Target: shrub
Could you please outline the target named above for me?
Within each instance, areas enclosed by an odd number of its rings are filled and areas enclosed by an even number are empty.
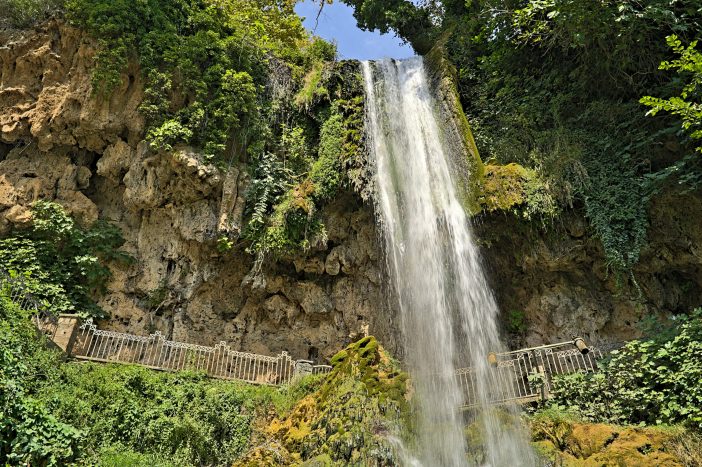
[[[310,171],[310,179],[314,186],[314,199],[321,201],[327,201],[333,198],[339,188],[342,177],[341,170],[341,162],[344,152],[343,148],[344,140],[344,128],[342,115],[336,111],[326,120],[322,126],[320,134],[319,154],[317,159],[313,164]]]
[[[682,128],[688,132],[691,139],[696,140],[702,139],[702,103],[700,103],[700,91],[698,87],[702,85],[702,53],[696,48],[698,41],[691,42],[689,46],[684,47],[682,42],[675,34],[666,38],[667,44],[675,53],[679,57],[672,61],[663,61],[658,68],[662,70],[675,70],[687,80],[679,96],[664,99],[648,96],[642,98],[639,102],[650,107],[648,114],[654,116],[661,111],[669,112],[679,117],[682,121]],[[702,146],[698,145],[695,151],[702,152]]]
[[[0,26],[4,21],[9,27],[22,28],[26,28],[46,19],[62,10],[64,4],[64,0],[0,0],[0,7],[3,17],[0,21]]]
[[[103,312],[93,301],[94,297],[104,292],[106,283],[111,273],[104,263],[111,260],[130,261],[130,257],[119,250],[124,242],[118,227],[100,220],[93,226],[86,228],[77,225],[58,203],[39,201],[32,206],[33,223],[28,229],[15,229],[8,238],[0,239],[0,267],[6,270],[15,270],[30,275],[33,292],[38,298],[50,303],[55,312],[77,312],[87,315],[102,316]]]
[[[6,291],[0,290],[0,464],[5,465],[66,465],[77,463],[88,465],[228,465],[249,448],[255,418],[273,415],[282,416],[319,385],[319,377],[306,378],[287,387],[278,388],[215,380],[198,373],[167,373],[134,366],[63,362],[60,353],[47,348],[45,338],[39,338],[27,312],[19,309],[6,299]]]
[[[307,39],[307,34],[291,3],[274,0],[206,0],[194,1],[148,0],[137,2],[125,0],[67,0],[67,15],[73,23],[87,30],[98,40],[100,46],[93,75],[93,90],[105,96],[122,83],[130,58],[138,58],[146,83],[145,98],[140,108],[147,120],[146,138],[156,149],[171,150],[175,144],[190,144],[203,150],[208,160],[224,165],[227,146],[234,135],[246,145],[265,142],[266,132],[257,121],[264,121],[271,100],[265,91],[270,75],[269,59],[291,61],[285,66],[302,67],[304,60],[300,47]],[[314,43],[310,45],[312,55],[328,55],[328,45]]]
[[[66,465],[77,458],[80,439],[80,431],[58,420],[33,396],[32,392],[38,385],[55,378],[59,353],[47,350],[45,342],[36,338],[36,332],[29,319],[29,315],[7,299],[7,291],[0,292],[0,465],[42,465],[53,466]]]
[[[248,449],[254,420],[269,413],[281,413],[289,409],[297,399],[307,394],[314,386],[305,381],[286,389],[215,380],[198,373],[184,372],[169,374],[135,366],[70,363],[61,366],[60,383],[45,386],[37,396],[57,418],[82,430],[85,434],[85,459],[92,462],[114,463],[120,458],[137,460],[152,459],[162,463],[167,459],[175,465],[221,465],[230,464]]]
[[[247,196],[254,205],[244,236],[252,242],[249,251],[263,256],[269,253],[279,256],[307,250],[312,247],[326,242],[326,229],[319,215],[322,208],[337,195],[340,189],[350,181],[344,169],[357,157],[360,145],[360,129],[363,108],[361,99],[357,97],[349,99],[336,99],[327,112],[319,112],[325,117],[321,126],[316,158],[311,157],[302,128],[283,128],[283,142],[286,148],[279,153],[285,157],[282,161],[274,154],[268,152],[258,164]],[[302,180],[296,183],[289,183],[297,178]]]
[[[599,372],[587,374],[579,373],[558,377],[554,382],[554,400],[557,405],[574,411],[587,420],[627,424],[684,424],[696,429],[702,428],[702,331],[702,309],[697,309],[688,317],[677,318],[676,332],[669,338],[665,333],[647,340],[632,341],[620,350],[613,352],[610,360],[601,363]]]

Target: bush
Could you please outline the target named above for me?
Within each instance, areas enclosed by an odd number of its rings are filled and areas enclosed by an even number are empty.
[[[75,24],[87,30],[98,40],[100,46],[93,75],[93,90],[105,96],[122,83],[130,58],[137,57],[146,81],[145,98],[140,108],[147,121],[146,139],[157,149],[170,150],[177,144],[189,144],[202,149],[208,159],[222,166],[241,154],[227,154],[227,145],[235,135],[244,147],[266,142],[267,130],[261,127],[272,104],[266,89],[271,76],[270,60],[280,60],[293,68],[301,68],[306,60],[299,46],[307,41],[307,34],[291,3],[274,0],[189,1],[151,0],[136,2],[125,0],[67,0],[67,17]],[[328,55],[328,46],[315,41],[310,46],[310,54]]]
[[[0,7],[3,17],[0,21],[0,26],[4,23],[10,27],[19,28],[26,28],[46,19],[62,10],[64,4],[64,0],[0,0]]]
[[[253,242],[248,251],[261,255],[270,253],[279,256],[303,251],[326,242],[326,229],[319,215],[322,208],[333,199],[350,180],[344,169],[357,157],[360,150],[360,128],[363,114],[362,99],[358,96],[350,99],[337,99],[332,102],[330,108],[320,113],[322,120],[316,157],[311,157],[302,128],[283,129],[283,141],[285,148],[280,152],[284,157],[283,162],[273,154],[266,154],[258,164],[247,196],[254,204],[244,236]],[[289,182],[296,179],[302,179],[296,183]]]
[[[314,186],[314,198],[323,201],[327,201],[333,198],[339,189],[342,176],[341,171],[341,161],[344,153],[343,149],[344,139],[344,128],[342,115],[338,111],[333,113],[322,125],[320,135],[319,156],[312,166],[310,172],[310,179]]]
[[[702,309],[697,309],[688,317],[678,317],[674,334],[670,338],[664,333],[651,339],[631,341],[619,351],[613,352],[610,360],[602,363],[598,372],[588,374],[576,373],[556,378],[554,382],[554,403],[573,411],[590,421],[624,424],[684,424],[696,429],[702,429],[702,326]]]
[[[41,339],[37,339],[36,332],[26,311],[20,309],[7,299],[7,290],[1,290],[0,295],[0,465],[43,465],[52,466],[65,465],[78,457],[78,450],[81,439],[79,431],[69,425],[57,420],[34,396],[32,392],[39,385],[53,380],[57,375],[58,353],[46,349],[46,343]]]
[[[63,362],[60,353],[47,348],[45,338],[39,338],[27,312],[19,309],[6,299],[6,291],[0,291],[0,465],[67,465],[75,462],[90,465],[228,465],[249,448],[255,418],[286,414],[297,401],[317,389],[319,377],[306,378],[288,387],[278,388],[215,380],[198,373],[167,373],[134,366]]]
[[[679,117],[682,121],[682,128],[688,132],[691,139],[696,140],[702,139],[702,103],[700,103],[700,91],[698,87],[702,86],[702,53],[696,48],[698,41],[694,41],[684,48],[682,41],[674,34],[666,38],[667,43],[678,57],[672,61],[663,61],[658,68],[662,70],[675,70],[688,81],[684,86],[679,96],[665,99],[648,96],[643,97],[639,102],[652,108],[647,114],[654,116],[661,111],[669,112]],[[696,152],[702,152],[702,146],[697,143]]]
[[[113,464],[122,459],[134,458],[144,463],[149,458],[163,463],[166,459],[174,465],[221,465],[230,464],[248,449],[255,418],[285,412],[300,398],[306,395],[314,386],[305,381],[286,389],[209,379],[204,374],[187,372],[165,373],[134,366],[81,363],[69,363],[61,366],[60,376],[56,383],[42,387],[37,397],[57,418],[76,427],[85,433],[84,458],[91,463]]]
[[[32,206],[33,223],[29,228],[14,230],[9,237],[0,240],[0,268],[9,271],[16,271],[30,275],[33,295],[49,303],[55,312],[77,312],[85,315],[103,316],[104,312],[95,304],[93,298],[104,292],[106,283],[111,273],[104,263],[112,260],[131,261],[130,257],[119,250],[124,241],[118,228],[102,220],[87,229],[77,225],[58,203],[39,201]]]

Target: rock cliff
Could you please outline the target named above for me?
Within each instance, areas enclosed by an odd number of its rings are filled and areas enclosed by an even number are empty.
[[[57,200],[84,225],[100,217],[117,223],[126,239],[125,250],[136,259],[131,265],[112,265],[113,278],[99,304],[112,315],[102,326],[142,334],[159,330],[174,339],[209,344],[223,340],[238,348],[263,354],[288,350],[295,358],[327,359],[357,336],[373,333],[391,351],[396,353],[395,318],[384,282],[383,264],[372,207],[353,192],[344,192],[323,210],[328,239],[326,245],[294,257],[256,262],[238,242],[228,253],[217,250],[218,235],[241,231],[248,174],[243,164],[224,171],[209,166],[194,149],[182,146],[166,153],[155,153],[143,141],[144,122],[138,111],[145,90],[138,66],[133,63],[123,75],[122,85],[107,98],[93,96],[90,77],[97,45],[82,32],[54,20],[32,31],[0,32],[0,200],[0,235],[32,221],[28,207],[37,199]],[[495,213],[477,216],[476,227],[484,247],[484,257],[514,345],[554,342],[580,335],[594,342],[618,341],[635,337],[644,316],[677,314],[702,303],[702,234],[698,220],[702,212],[701,196],[670,192],[652,203],[649,244],[632,276],[619,284],[607,270],[600,246],[576,208],[546,228],[535,227],[509,214]]]
[[[505,327],[512,332],[512,345],[537,345],[567,340],[579,334],[591,343],[614,343],[639,337],[651,318],[666,319],[676,314],[685,313],[702,304],[702,232],[699,221],[702,210],[702,200],[698,193],[682,193],[672,190],[652,200],[648,244],[642,252],[640,260],[629,276],[619,276],[608,270],[600,241],[594,237],[583,216],[576,210],[565,213],[558,221],[546,227],[526,226],[524,222],[511,215],[493,214],[481,216],[476,224],[484,249],[485,260],[504,316]]]
[[[379,260],[372,210],[354,193],[344,193],[324,210],[328,240],[326,246],[303,255],[257,264],[239,243],[224,254],[217,249],[216,237],[241,229],[247,173],[242,165],[222,171],[204,163],[201,156],[191,148],[179,147],[169,153],[154,153],[142,140],[144,122],[138,111],[144,87],[137,65],[131,65],[121,86],[107,99],[92,94],[91,69],[96,48],[94,42],[80,31],[59,22],[50,22],[31,32],[5,32],[2,38],[0,88],[0,234],[31,222],[30,204],[39,198],[56,200],[82,223],[89,224],[102,217],[119,225],[126,240],[124,248],[135,260],[132,265],[112,265],[113,278],[99,304],[112,316],[101,326],[141,334],[158,330],[176,340],[208,344],[223,340],[243,350],[262,353],[290,352],[295,358],[321,359],[333,354],[357,336],[373,331],[393,348],[392,325],[384,308]]]

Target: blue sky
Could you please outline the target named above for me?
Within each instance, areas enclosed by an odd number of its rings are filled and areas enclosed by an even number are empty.
[[[401,40],[393,34],[382,35],[376,32],[361,31],[356,25],[356,21],[352,15],[353,10],[339,0],[335,0],[333,4],[324,6],[315,34],[327,40],[336,40],[340,59],[359,59],[363,60],[389,57],[394,58],[405,58],[415,54],[409,45],[401,44]],[[309,30],[313,30],[315,26],[315,20],[319,6],[319,1],[306,0],[297,4],[295,9],[298,14],[306,18],[304,24]]]

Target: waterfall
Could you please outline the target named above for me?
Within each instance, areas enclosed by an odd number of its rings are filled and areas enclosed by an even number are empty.
[[[418,406],[417,457],[427,467],[468,465],[462,415],[459,411],[462,395],[455,381],[454,372],[458,365],[473,367],[477,374],[479,399],[482,407],[478,415],[483,437],[483,463],[494,467],[503,466],[531,465],[535,463],[525,437],[513,422],[504,422],[487,403],[491,380],[486,357],[489,351],[499,351],[500,345],[496,322],[498,309],[485,277],[469,221],[458,195],[449,157],[450,153],[436,117],[436,103],[431,93],[422,57],[402,61],[390,60],[362,63],[366,96],[367,137],[376,175],[376,209],[385,244],[387,266],[398,301],[406,363],[411,374]]]

